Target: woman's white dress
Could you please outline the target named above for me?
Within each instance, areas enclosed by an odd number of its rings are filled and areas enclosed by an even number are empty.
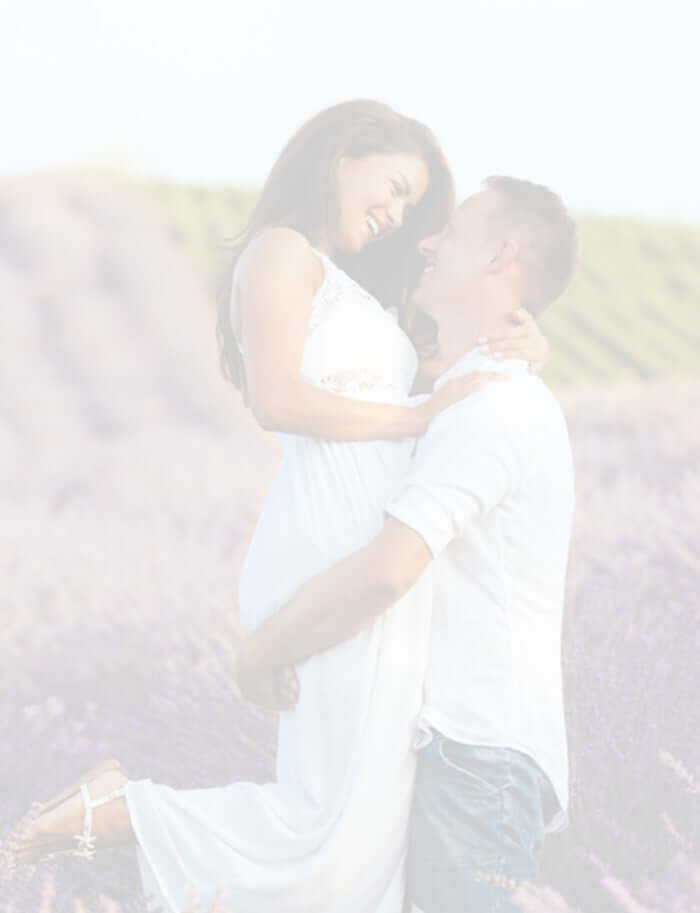
[[[185,906],[188,886],[199,891],[202,912],[209,910],[218,883],[231,913],[400,913],[403,901],[406,840],[416,761],[413,746],[427,659],[432,595],[428,570],[399,602],[352,640],[311,658],[297,669],[302,692],[295,710],[280,715],[276,783],[237,782],[223,787],[181,790],[143,780],[128,782],[126,797],[137,843],[143,886],[166,910],[180,912]],[[413,446],[412,439],[334,442],[279,433],[283,457],[257,525],[239,580],[239,601],[242,623],[253,628],[277,609],[307,580],[374,538],[384,524],[383,506],[392,498],[408,470]],[[393,315],[320,252],[325,277],[315,296],[304,350],[302,374],[312,384],[355,398],[406,404],[417,366],[415,350]],[[329,611],[353,611],[341,598]]]

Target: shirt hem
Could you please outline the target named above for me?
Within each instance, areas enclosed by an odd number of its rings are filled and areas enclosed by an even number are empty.
[[[557,786],[548,771],[549,764],[545,767],[535,751],[530,747],[514,741],[495,741],[471,736],[451,725],[444,715],[437,713],[429,715],[422,714],[418,722],[418,727],[421,732],[428,735],[427,730],[432,728],[447,738],[460,743],[482,747],[490,747],[509,748],[525,754],[537,764],[548,778],[553,790],[559,809],[545,823],[545,830],[547,834],[561,831],[567,828],[570,822],[568,811],[568,791],[561,786]],[[418,750],[432,740],[432,733],[429,738],[423,739],[419,736],[416,741],[416,746]]]

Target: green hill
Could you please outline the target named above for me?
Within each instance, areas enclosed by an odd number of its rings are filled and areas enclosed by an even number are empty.
[[[581,265],[576,279],[566,294],[543,318],[542,323],[552,342],[552,357],[548,371],[553,381],[569,383],[585,380],[609,381],[621,379],[700,375],[700,229],[677,226],[587,217],[580,220]]]
[[[621,380],[700,375],[700,228],[588,217],[580,218],[581,264],[578,276],[567,294],[543,317],[542,324],[553,345],[546,378],[558,386],[591,381],[606,382]],[[211,189],[151,183],[139,185],[161,208],[172,231],[179,237],[209,280],[213,282],[219,261],[221,239],[239,230],[255,198],[255,193],[229,189]]]

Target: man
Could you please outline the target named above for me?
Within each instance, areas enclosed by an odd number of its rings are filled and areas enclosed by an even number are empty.
[[[477,344],[482,337],[499,338],[513,309],[524,306],[537,315],[560,295],[571,279],[576,256],[576,230],[560,199],[545,187],[511,178],[489,178],[482,191],[464,201],[441,234],[420,242],[427,264],[413,301],[438,320],[441,345],[440,382],[471,371],[500,370],[506,381],[491,384],[441,413],[417,444],[412,471],[398,497],[386,507],[385,528],[372,542],[303,586],[287,605],[249,637],[242,650],[237,674],[244,694],[260,696],[277,678],[260,674],[286,668],[284,691],[293,702],[295,679],[288,666],[354,635],[398,600],[433,561],[434,597],[430,660],[416,746],[420,752],[409,839],[408,899],[426,913],[485,913],[511,909],[509,883],[534,877],[544,833],[565,825],[568,785],[560,651],[563,596],[573,508],[573,472],[566,424],[555,398],[523,362],[487,356]],[[352,612],[335,610],[341,600]]]

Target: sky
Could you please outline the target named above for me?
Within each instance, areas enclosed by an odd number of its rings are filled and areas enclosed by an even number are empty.
[[[644,0],[406,0],[246,0],[63,0],[59,3],[0,0],[0,86],[3,130],[0,145],[0,176],[88,164],[122,168],[135,174],[186,183],[259,187],[287,139],[306,119],[330,104],[356,97],[376,98],[430,125],[452,166],[460,195],[467,195],[488,174],[509,174],[542,182],[557,190],[574,210],[616,216],[700,223],[698,96],[700,74],[696,15],[693,2]]]

